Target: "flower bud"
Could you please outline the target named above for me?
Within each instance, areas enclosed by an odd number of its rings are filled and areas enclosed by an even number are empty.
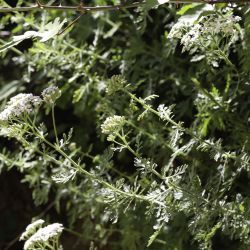
[[[44,90],[43,89],[42,95],[44,102],[50,105],[54,104],[57,99],[61,96],[61,90],[56,86],[51,86],[49,87]]]

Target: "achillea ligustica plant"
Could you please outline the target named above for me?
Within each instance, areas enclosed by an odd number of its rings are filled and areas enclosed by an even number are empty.
[[[248,7],[217,5],[213,7],[202,4],[187,4],[176,13],[172,6],[165,6],[149,10],[149,5],[138,12],[129,11],[83,15],[80,20],[82,38],[78,26],[69,33],[69,27],[57,37],[49,36],[49,42],[36,41],[28,51],[20,53],[11,44],[7,45],[16,53],[11,62],[15,64],[17,72],[23,74],[19,83],[9,82],[2,99],[9,99],[2,107],[0,114],[0,135],[8,143],[0,149],[1,170],[10,170],[15,167],[22,175],[23,181],[29,184],[35,205],[50,204],[62,219],[62,224],[54,223],[44,227],[44,221],[40,219],[29,225],[20,238],[25,241],[23,249],[62,249],[59,238],[64,229],[63,242],[67,246],[67,232],[78,239],[74,243],[82,249],[181,249],[236,249],[249,249],[250,241],[249,190],[248,186],[250,166],[249,102],[249,35],[250,19]],[[49,16],[43,15],[43,23],[49,22],[53,34],[64,26],[65,20],[60,24],[58,19],[52,23]],[[29,25],[34,15],[28,16],[16,15],[17,19]],[[53,214],[47,213],[46,217],[54,221]],[[92,30],[86,28],[86,23],[91,24]],[[14,95],[24,89],[25,93]]]

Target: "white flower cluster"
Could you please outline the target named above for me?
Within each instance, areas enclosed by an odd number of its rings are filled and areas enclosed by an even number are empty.
[[[44,222],[44,220],[40,219],[38,220],[37,220],[27,226],[25,232],[21,235],[20,240],[25,240],[35,233],[37,230],[37,229],[41,227]]]
[[[217,34],[221,32],[227,35],[231,35],[233,30],[235,30],[235,24],[239,22],[241,19],[241,17],[237,16],[235,16],[231,13],[224,16],[222,16],[210,15],[209,18],[204,17],[204,21],[209,23],[211,25],[207,27],[206,28],[207,32],[214,34]]]
[[[52,224],[47,226],[43,228],[38,229],[36,233],[35,233],[25,242],[24,246],[24,250],[26,250],[33,249],[36,244],[40,244],[42,245],[50,240],[55,239],[62,233],[63,229],[63,225],[58,223],[54,223]]]
[[[236,25],[241,19],[239,16],[234,16],[231,10],[224,14],[213,14],[201,17],[198,22],[191,25],[189,24],[185,24],[182,20],[174,25],[169,33],[168,38],[174,38],[181,39],[181,43],[183,46],[183,51],[190,51],[191,54],[195,52],[202,47],[206,47],[210,45],[215,39],[215,35],[229,38],[229,45],[234,43],[242,37],[242,32],[238,29]]]
[[[125,117],[123,116],[119,116],[115,115],[111,117],[108,117],[101,126],[102,133],[107,134],[111,134],[118,131],[122,128],[125,123]]]
[[[171,39],[175,38],[177,39],[181,39],[183,35],[183,34],[187,28],[188,27],[192,24],[188,23],[187,23],[181,20],[182,21],[179,21],[173,26],[168,35],[168,38]]]
[[[26,113],[30,114],[33,110],[41,105],[42,101],[40,97],[32,95],[33,94],[23,94],[21,93],[11,98],[9,102],[7,104],[4,109],[0,114],[0,121],[3,122],[7,122],[14,118],[17,118],[21,116]]]
[[[220,16],[213,14],[215,15],[206,16],[201,18],[199,22],[193,26],[189,32],[188,32],[182,37],[181,42],[183,44],[183,48],[184,52],[185,50],[189,51],[197,42],[204,45],[208,42],[209,39],[213,40],[214,36],[220,34],[221,34],[226,37],[231,37],[231,41],[229,42],[233,43],[237,41],[240,37],[240,33],[238,29],[236,28],[235,24],[239,22],[242,19],[238,16],[228,15],[224,16]]]
[[[61,96],[61,90],[56,86],[51,86],[49,87],[44,90],[43,89],[42,95],[44,102],[51,105],[52,104]]]

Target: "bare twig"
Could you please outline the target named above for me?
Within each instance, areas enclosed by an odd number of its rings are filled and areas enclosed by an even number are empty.
[[[65,6],[61,5],[57,6],[51,5],[46,5],[42,4],[39,0],[37,0],[36,5],[32,6],[24,7],[0,7],[0,13],[17,12],[41,11],[46,10],[48,11],[53,10],[62,11],[83,12],[87,12],[108,11],[125,9],[134,8],[145,5],[147,3],[144,1],[140,2],[136,2],[129,4],[108,5],[98,6],[86,6],[82,5],[74,6]],[[241,3],[250,4],[250,0],[169,0],[168,4],[169,3],[179,4],[182,3],[206,3],[210,4],[225,3]]]
[[[84,12],[82,13],[76,18],[65,28],[56,35],[61,35],[67,30],[71,27],[83,16]]]
[[[72,6],[67,6],[61,5],[57,6],[51,5],[47,5],[41,4],[41,2],[40,1],[36,1],[37,4],[33,6],[23,7],[12,7],[14,8],[8,7],[0,7],[0,12],[4,13],[5,12],[20,12],[39,11],[45,10],[49,11],[52,10],[63,11],[82,12],[94,12],[98,11],[115,10],[125,9],[130,8],[134,8],[142,5],[146,3],[142,2],[136,2],[131,4],[123,5],[122,4],[116,5],[112,5],[98,6],[90,7],[82,5]]]

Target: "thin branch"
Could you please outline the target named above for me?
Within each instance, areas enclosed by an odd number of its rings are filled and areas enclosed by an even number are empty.
[[[63,11],[82,12],[93,12],[111,10],[118,10],[130,8],[134,8],[146,4],[143,2],[136,2],[134,3],[125,5],[121,4],[117,5],[112,5],[98,6],[90,7],[82,5],[74,6],[64,6],[62,5],[58,6],[48,5],[44,5],[40,3],[36,5],[27,7],[15,7],[11,8],[7,7],[0,7],[0,12],[4,13],[5,12],[20,12],[39,11],[48,10],[48,11],[52,10]]]
[[[86,6],[82,5],[74,6],[64,6],[60,5],[58,6],[41,4],[40,1],[37,1],[37,4],[33,6],[23,7],[0,7],[0,13],[19,12],[40,11],[46,10],[48,11],[53,10],[62,11],[83,12],[90,12],[105,11],[120,10],[125,9],[134,8],[145,5],[146,3],[145,1],[132,3],[133,4],[122,4],[114,5],[92,6]],[[250,0],[169,0],[168,4],[169,3],[179,4],[184,3],[206,3],[210,4],[225,3],[241,3],[250,4]]]
[[[83,15],[84,14],[86,14],[84,12],[82,13],[76,18],[68,25],[67,26],[66,28],[65,28],[56,35],[61,35],[67,30],[75,24]]]

